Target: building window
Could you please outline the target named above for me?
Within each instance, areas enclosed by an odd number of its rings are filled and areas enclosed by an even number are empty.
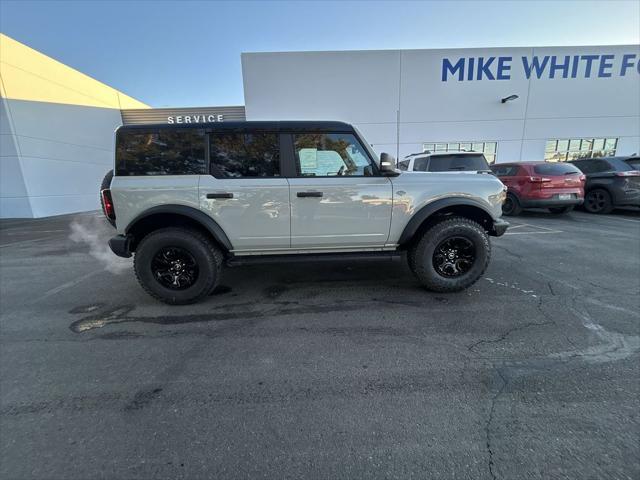
[[[552,162],[572,160],[583,158],[593,158],[609,156],[614,156],[616,151],[618,138],[580,138],[576,139],[556,139],[548,140],[546,144],[544,157],[545,161]]]
[[[488,163],[491,164],[495,163],[497,152],[497,141],[465,141],[463,142],[439,143],[423,143],[423,152],[439,152],[462,151],[470,151],[483,153]]]

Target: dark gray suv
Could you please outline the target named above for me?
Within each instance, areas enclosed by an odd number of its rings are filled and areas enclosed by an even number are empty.
[[[626,161],[631,157],[608,157],[606,158],[590,158],[575,160],[570,162],[580,169],[586,176],[584,208],[591,213],[610,213],[615,207],[634,206],[640,206],[640,172]]]

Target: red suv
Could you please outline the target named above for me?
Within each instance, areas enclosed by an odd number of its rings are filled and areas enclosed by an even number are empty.
[[[518,163],[508,163],[491,165],[491,170],[508,188],[507,197],[503,205],[503,215],[518,215],[523,208],[548,208],[553,214],[563,214],[571,211],[574,207],[583,203],[584,195],[585,175],[576,167],[567,163],[535,162],[522,162]]]

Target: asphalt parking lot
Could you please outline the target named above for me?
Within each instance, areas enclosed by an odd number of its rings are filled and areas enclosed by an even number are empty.
[[[525,478],[628,479],[640,478],[640,213],[624,211],[601,217],[575,211],[564,218],[533,212],[513,219],[507,235],[493,241],[493,258],[485,277],[465,293],[442,295],[422,291],[402,261],[244,266],[226,270],[221,288],[202,304],[173,308],[155,302],[138,287],[129,262],[106,253],[106,241],[113,232],[95,213],[36,220],[3,220],[0,241],[0,479],[180,478],[429,478],[510,479]]]

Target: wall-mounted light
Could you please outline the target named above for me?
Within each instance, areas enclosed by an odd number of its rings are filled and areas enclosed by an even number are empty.
[[[508,96],[501,99],[501,103],[503,103],[503,104],[509,101],[515,100],[519,98],[519,96],[514,94],[509,96]]]

